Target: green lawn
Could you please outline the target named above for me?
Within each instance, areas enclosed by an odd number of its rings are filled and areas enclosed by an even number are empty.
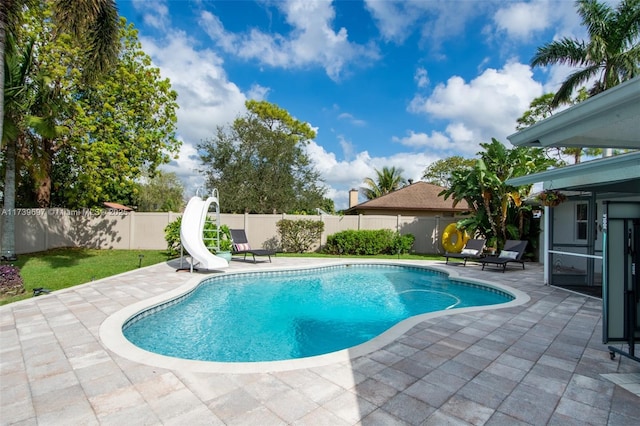
[[[17,261],[10,263],[20,268],[20,273],[24,281],[25,293],[18,296],[8,297],[0,297],[0,306],[5,304],[32,297],[34,288],[42,287],[52,291],[70,287],[136,269],[140,266],[147,266],[167,261],[168,257],[166,251],[160,250],[103,250],[72,248],[65,248],[30,254],[19,255]],[[367,259],[391,259],[432,260],[444,259],[440,256],[430,255],[390,255],[366,256]],[[279,253],[278,256],[295,257],[318,257],[335,258],[336,256],[313,253],[296,254],[290,253]],[[365,258],[365,256],[342,256],[342,258]]]
[[[0,305],[27,298],[32,297],[34,288],[42,287],[51,290],[58,290],[132,270],[138,268],[167,261],[166,251],[160,250],[117,250],[71,249],[65,248],[29,254],[19,255],[17,261],[9,263],[20,268],[20,273],[23,279],[26,292],[21,295],[7,298],[0,298]]]

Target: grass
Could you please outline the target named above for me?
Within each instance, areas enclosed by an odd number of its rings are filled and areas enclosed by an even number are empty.
[[[136,269],[140,266],[147,266],[167,261],[167,252],[162,250],[105,250],[74,248],[64,248],[29,254],[19,255],[17,261],[10,263],[20,268],[20,273],[24,281],[25,293],[16,296],[4,297],[0,296],[0,306],[20,300],[33,297],[33,289],[42,287],[52,291],[66,288]],[[351,256],[341,256],[341,258],[394,259],[423,260],[439,260],[443,257],[435,255],[426,255],[409,254],[405,255]],[[278,253],[278,256],[289,257],[314,257],[334,258],[338,256],[313,253]]]
[[[51,290],[59,290],[125,272],[138,268],[166,261],[167,257],[166,251],[160,250],[105,250],[74,248],[64,248],[29,254],[19,255],[17,261],[10,263],[20,268],[20,273],[24,281],[25,293],[10,297],[0,297],[0,306],[5,304],[32,297],[34,288],[42,287]]]

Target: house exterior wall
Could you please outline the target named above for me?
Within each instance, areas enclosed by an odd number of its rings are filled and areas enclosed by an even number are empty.
[[[587,241],[583,239],[579,239],[577,233],[576,211],[578,204],[584,204],[588,202],[586,199],[570,199],[553,209],[553,234],[550,250],[582,254],[587,254],[587,247],[578,247],[581,245],[586,245]],[[568,270],[585,271],[587,260],[583,258],[567,255],[554,253],[552,257],[552,273],[566,272]],[[597,208],[596,217],[596,235],[594,249],[597,256],[602,255],[602,215],[604,211],[603,203],[605,200],[612,201],[640,201],[640,196],[598,199],[596,203]],[[594,261],[594,267],[596,271],[602,271],[602,262],[599,258]]]
[[[62,209],[22,209],[15,219],[16,253],[21,254],[43,251],[54,248],[69,247],[80,247],[105,249],[158,250],[166,249],[164,228],[182,214],[173,212],[151,213],[121,212],[104,212],[98,215],[89,210],[73,211]],[[444,253],[439,239],[445,227],[456,220],[452,218],[400,215],[349,215],[345,216],[331,215],[300,215],[220,214],[221,223],[232,228],[245,229],[249,240],[254,247],[263,247],[278,248],[277,222],[282,219],[299,220],[321,220],[326,226],[314,250],[325,244],[328,236],[348,229],[389,229],[405,234],[412,234],[416,237],[414,248],[415,253],[430,254]],[[0,233],[3,224],[0,220]]]

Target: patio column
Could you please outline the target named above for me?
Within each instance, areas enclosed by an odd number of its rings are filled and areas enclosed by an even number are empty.
[[[552,210],[549,206],[544,206],[544,214],[543,245],[543,266],[544,284],[549,286],[550,282],[550,273],[551,269],[550,267],[552,259],[551,258],[551,254],[549,253],[550,247],[550,241],[552,229],[551,222],[552,224],[551,218]]]

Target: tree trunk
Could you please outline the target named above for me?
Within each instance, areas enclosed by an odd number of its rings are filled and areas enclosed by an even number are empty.
[[[6,144],[5,159],[6,167],[5,171],[4,192],[4,201],[2,214],[3,218],[2,237],[2,258],[8,260],[16,260],[15,249],[15,212],[16,180],[16,141],[10,141]]]
[[[37,203],[40,208],[50,208],[51,196],[52,177],[51,179],[52,163],[56,149],[54,141],[52,139],[44,138],[43,143],[44,154],[42,162],[37,166],[41,168],[39,174],[41,177],[36,183],[35,194]]]
[[[0,150],[2,147],[2,138],[4,126],[4,95],[5,73],[5,54],[6,34],[8,22],[8,5],[3,2],[3,10],[6,6],[5,10],[0,11]]]

